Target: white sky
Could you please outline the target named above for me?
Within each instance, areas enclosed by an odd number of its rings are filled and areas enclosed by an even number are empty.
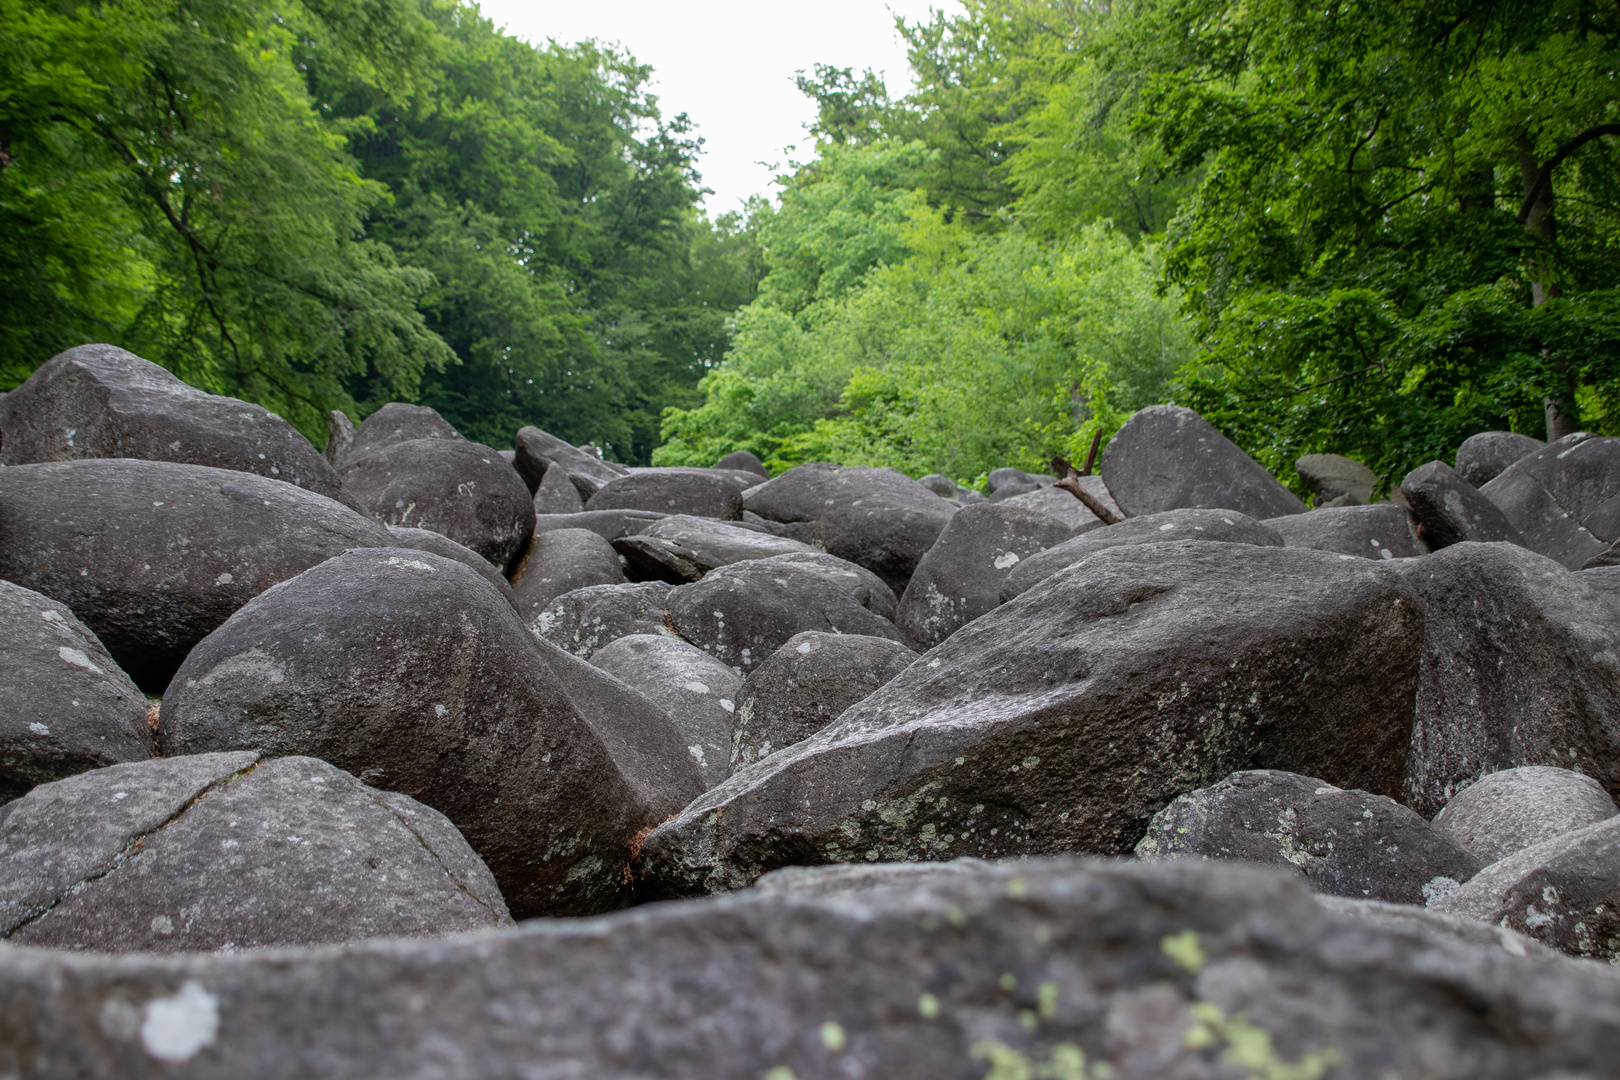
[[[738,0],[603,0],[565,3],[554,0],[483,0],[481,12],[514,36],[539,44],[552,37],[566,44],[589,38],[622,45],[640,62],[654,67],[653,89],[665,118],[686,111],[706,143],[698,165],[705,186],[714,189],[705,206],[712,215],[735,209],[750,195],[774,193],[770,183],[777,166],[810,158],[812,141],[803,127],[814,119],[814,106],[793,85],[795,71],[811,72],[816,62],[859,69],[870,67],[883,73],[892,96],[907,92],[911,86],[904,47],[892,26],[895,14],[915,22],[926,18],[931,7],[961,13],[957,0],[821,0],[815,4],[745,3]],[[797,143],[796,153],[783,149]]]

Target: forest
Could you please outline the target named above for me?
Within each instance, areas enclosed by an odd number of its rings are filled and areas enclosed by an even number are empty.
[[[0,0],[0,391],[67,346],[107,340],[162,364],[195,386],[265,404],[322,444],[330,408],[361,418],[391,399],[431,404],[467,436],[502,448],[528,423],[630,464],[710,465],[733,449],[753,450],[773,471],[809,460],[882,465],[974,483],[998,465],[1038,468],[1055,453],[1076,458],[1137,408],[1160,401],[1191,405],[1298,491],[1292,461],[1308,452],[1346,453],[1391,482],[1480,430],[1620,432],[1620,5],[1589,0],[1248,0],[966,0],[961,14],[902,24],[916,88],[893,99],[876,73],[821,64],[798,80],[816,108],[812,150],[743,214],[704,215],[698,118],[664,115],[636,58],[597,43],[531,45],[501,33],[474,5],[443,0]]]

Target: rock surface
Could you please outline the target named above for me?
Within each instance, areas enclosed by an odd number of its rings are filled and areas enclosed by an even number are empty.
[[[726,455],[715,464],[716,469],[751,472],[763,479],[769,479],[769,475],[762,462],[751,452],[744,450],[739,450]]]
[[[810,631],[796,634],[753,671],[739,689],[730,756],[730,772],[734,772],[821,730],[852,706],[887,683],[917,660],[917,653],[889,638]]]
[[[518,473],[490,447],[460,438],[432,437],[385,443],[370,450],[362,449],[363,424],[354,449],[346,459],[342,471],[344,488],[364,510],[389,525],[407,525],[439,532],[481,555],[502,570],[509,570],[523,553],[534,531],[535,514],[531,497]]]
[[[328,561],[248,604],[192,652],[163,701],[159,741],[165,755],[247,749],[271,755],[309,755],[346,769],[373,786],[409,795],[447,815],[488,864],[516,916],[604,911],[625,902],[623,875],[635,833],[660,820],[703,790],[701,782],[669,720],[638,696],[626,707],[613,680],[530,634],[498,592],[461,564],[425,552],[355,550]]]
[[[106,952],[177,952],[338,943],[373,937],[420,937],[512,924],[491,873],[444,816],[405,796],[371,789],[340,769],[306,756],[260,761],[250,752],[208,755],[109,767],[37,788],[0,818],[0,922],[12,943]]]
[[[1531,846],[1484,868],[1463,886],[1432,904],[1438,911],[1508,927],[1562,952],[1615,964],[1620,961],[1620,817],[1612,817]]]
[[[519,428],[514,440],[515,454],[514,467],[532,487],[537,487],[551,467],[556,466],[574,486],[582,499],[589,499],[601,487],[613,479],[629,474],[627,468],[604,461],[598,454],[582,450],[533,426]]]
[[[1002,599],[1009,600],[1063,569],[1082,561],[1092,554],[1115,547],[1156,544],[1185,539],[1273,547],[1283,547],[1282,537],[1268,525],[1238,513],[1220,510],[1175,510],[1126,520],[1111,526],[1091,530],[1022,560],[1012,568],[1002,589]]]
[[[0,580],[0,803],[21,796],[32,786],[115,763],[147,760],[152,754],[145,699],[92,632],[63,605],[40,594]]]
[[[317,1076],[415,1076],[442,1062],[441,1073],[468,1076],[625,1076],[715,1080],[839,1076],[980,1080],[984,1077],[1230,1078],[1253,1075],[1491,1080],[1613,1075],[1611,1049],[1620,1039],[1620,982],[1599,966],[1545,957],[1510,934],[1484,945],[1419,912],[1401,920],[1315,899],[1301,884],[1252,868],[1206,864],[1130,865],[1046,860],[904,879],[894,886],[818,897],[749,893],[692,904],[659,906],[585,922],[548,921],[451,942],[382,941],[337,949],[229,956],[97,958],[15,948],[0,961],[0,1069],[39,1077],[230,1076],[248,1080]]]
[[[641,848],[650,890],[663,896],[736,888],[781,865],[874,859],[929,860],[1077,851],[1125,853],[1144,835],[1150,817],[1175,797],[1245,768],[1278,768],[1381,794],[1400,794],[1412,724],[1422,624],[1387,565],[1307,550],[1184,541],[1103,551],[970,624],[820,732],[736,774],[656,830]]]
[[[353,423],[347,414],[339,410],[329,410],[327,415],[328,441],[322,452],[325,459],[336,469],[352,447],[356,432]]]
[[[1105,523],[1069,492],[1059,488],[1049,486],[1001,500],[1003,505],[1044,513],[1063,521],[1078,533],[1103,527]],[[1077,483],[1120,520],[1127,516],[1114,500],[1100,476],[1090,475],[1077,478]]]
[[[1565,437],[1513,463],[1480,490],[1523,537],[1524,545],[1576,570],[1620,539],[1620,439],[1580,432]]]
[[[535,530],[536,534],[557,529],[589,529],[609,541],[638,532],[668,515],[646,511],[624,510],[590,511],[567,514],[555,514],[537,517]]]
[[[1063,522],[1047,515],[1002,504],[987,503],[964,508],[955,515],[919,563],[898,605],[895,621],[917,647],[926,650],[944,640],[962,626],[998,606],[1007,577],[1021,560],[1071,539],[1074,530]]]
[[[668,714],[703,777],[705,788],[713,787],[728,777],[736,703],[743,681],[730,667],[689,643],[659,633],[623,636],[595,651],[590,662],[639,691]]]
[[[737,524],[688,515],[673,515],[648,524],[635,533],[616,539],[612,547],[625,557],[642,576],[678,584],[700,580],[709,570],[743,561],[814,550],[809,545]]]
[[[1415,469],[1402,480],[1401,489],[1408,501],[1412,513],[1420,525],[1420,536],[1430,547],[1436,549],[1462,542],[1506,542],[1523,545],[1525,540],[1496,505],[1460,477],[1451,467],[1439,460]]]
[[[1481,432],[1468,438],[1461,444],[1455,456],[1454,467],[1465,481],[1477,488],[1481,488],[1519,460],[1542,449],[1547,443],[1528,435],[1504,431]]]
[[[253,596],[350,547],[389,545],[387,529],[335,501],[288,484],[237,471],[165,462],[96,459],[10,467],[0,470],[0,577],[66,604],[98,637],[121,668],[146,692],[161,692],[190,649]]]
[[[613,546],[592,531],[584,529],[561,529],[537,533],[513,578],[514,605],[525,622],[532,623],[557,597],[574,590],[591,586],[622,584],[625,580],[620,559]]]
[[[1372,559],[1410,558],[1429,553],[1429,546],[1418,534],[1418,522],[1406,507],[1388,503],[1353,505],[1312,510],[1305,513],[1270,519],[1262,523],[1281,537],[1285,546],[1310,548]]]
[[[1484,861],[1463,848],[1445,832],[1388,797],[1336,787],[1314,778],[1273,770],[1239,771],[1218,784],[1179,796],[1155,816],[1135,852],[1141,858],[1191,858],[1237,860],[1268,865],[1300,873],[1315,890],[1333,895],[1421,905],[1458,887],[1483,867]]]
[[[1303,502],[1192,409],[1160,404],[1136,412],[1114,435],[1103,454],[1099,471],[1117,503],[1132,517],[1176,509],[1198,508],[1235,510],[1260,520],[1305,511]]]
[[[338,475],[322,455],[290,423],[259,405],[194,389],[160,366],[115,346],[99,344],[67,349],[40,366],[25,382],[0,398],[0,464],[14,465],[83,459],[126,458],[183,463],[259,474],[336,499],[341,491]]]
[[[427,551],[460,562],[472,569],[494,586],[511,602],[515,603],[512,588],[502,573],[484,557],[438,532],[406,526],[389,526],[388,531],[393,545],[404,548]]]
[[[1486,863],[1494,863],[1524,849],[1620,814],[1605,788],[1590,777],[1561,768],[1545,766],[1526,766],[1489,774],[1452,797],[1433,823]]]
[[[344,457],[344,462],[399,444],[424,439],[451,441],[464,441],[462,435],[433,408],[400,402],[389,402],[370,414],[355,431],[353,440]]]
[[[752,473],[735,473],[728,470],[682,467],[636,469],[626,476],[616,478],[603,485],[586,502],[586,510],[633,509],[728,520],[739,520],[742,512],[742,491],[759,481]]]
[[[744,499],[745,508],[767,519],[784,523],[808,523],[812,535],[795,539],[819,541],[826,552],[876,572],[897,595],[902,592],[918,562],[935,541],[958,507],[894,470],[810,462],[749,490]]]
[[[621,637],[637,634],[666,634],[675,638],[675,632],[669,627],[665,608],[672,586],[662,581],[586,587],[561,595],[529,623],[531,631],[573,655],[589,660],[596,650]]]
[[[1367,466],[1350,458],[1335,454],[1307,454],[1296,460],[1295,467],[1302,480],[1317,494],[1319,504],[1349,497],[1348,505],[1370,504],[1378,478]]]
[[[900,630],[880,612],[886,602],[892,613],[892,594],[883,596],[884,584],[828,555],[809,553],[745,561],[713,571],[697,582],[675,588],[667,598],[667,612],[674,631],[743,674],[750,672],[796,634],[807,630],[877,636],[904,643]]]
[[[564,514],[574,514],[584,512],[585,506],[577,488],[563,469],[547,470],[546,477],[538,485],[534,494],[534,508],[537,515]]]

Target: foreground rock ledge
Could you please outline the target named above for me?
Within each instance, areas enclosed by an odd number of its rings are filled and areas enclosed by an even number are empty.
[[[1004,1075],[1076,1076],[1075,1063],[1111,1063],[1115,1078],[1243,1076],[1221,1060],[1236,1040],[1280,1066],[1321,1061],[1330,1077],[1620,1076],[1620,977],[1600,964],[1558,958],[1506,931],[1456,924],[1413,908],[1410,918],[1380,918],[1380,905],[1320,904],[1300,885],[1268,872],[1217,864],[1157,865],[1045,860],[1016,864],[861,869],[848,884],[818,881],[690,903],[661,904],[598,919],[536,922],[508,931],[434,941],[380,941],[349,947],[186,958],[99,957],[0,947],[0,1074],[34,1077],[231,1076],[235,1080],[281,1077],[786,1077],[982,1078],[1000,1060]]]

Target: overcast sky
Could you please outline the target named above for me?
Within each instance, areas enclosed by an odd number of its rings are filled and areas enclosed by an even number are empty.
[[[961,12],[956,0],[831,0],[794,4],[699,0],[676,3],[647,0],[484,0],[481,12],[515,36],[539,44],[552,37],[565,44],[589,38],[620,44],[654,71],[653,90],[666,117],[686,111],[706,143],[699,165],[705,186],[715,190],[705,204],[712,215],[737,208],[750,194],[771,194],[772,166],[810,157],[811,142],[803,126],[814,118],[814,107],[793,85],[795,71],[810,71],[816,62],[882,71],[893,96],[911,88],[904,47],[892,28],[895,14],[914,22],[926,18],[931,7]],[[800,148],[792,155],[783,148],[795,144]]]

